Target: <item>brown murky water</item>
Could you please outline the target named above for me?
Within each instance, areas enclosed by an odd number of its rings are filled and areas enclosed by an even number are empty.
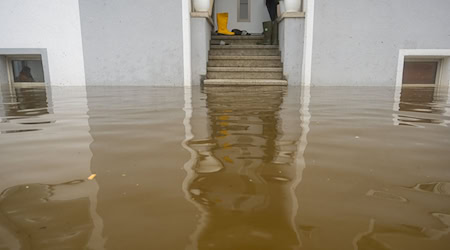
[[[87,88],[17,89],[11,92],[3,90],[0,108],[0,249],[325,249],[383,250],[388,249],[450,249],[450,106],[447,94],[439,94],[433,88],[405,89],[400,93],[390,88],[351,87],[331,88],[201,88],[91,87]]]

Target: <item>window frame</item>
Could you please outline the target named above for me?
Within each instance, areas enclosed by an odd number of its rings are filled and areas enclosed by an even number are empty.
[[[404,60],[404,64],[408,63],[409,62],[430,62],[437,63],[435,82],[432,84],[407,84],[403,83],[403,76],[402,79],[402,87],[433,87],[437,86],[440,82],[441,78],[441,70],[442,58],[436,57],[417,57],[411,56],[413,57],[405,57]],[[402,75],[402,77],[404,72],[404,68],[403,67]]]
[[[27,86],[32,87],[45,86],[47,78],[46,80],[45,68],[43,60],[41,55],[10,55],[6,56],[6,62],[7,66],[8,80],[11,88],[12,87],[16,86],[29,87]],[[42,65],[43,65],[44,81],[42,82],[16,82],[14,78],[14,75],[12,63],[15,60],[22,60],[37,61],[41,61]]]
[[[240,14],[241,0],[237,0],[237,22],[251,22],[251,0],[248,0],[248,19],[242,19],[240,16]]]

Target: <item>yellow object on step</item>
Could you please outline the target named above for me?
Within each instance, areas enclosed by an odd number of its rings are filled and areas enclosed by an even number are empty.
[[[228,19],[228,13],[219,13],[217,14],[218,32],[219,34],[228,35],[235,35],[235,33],[234,32],[230,32],[227,27]]]

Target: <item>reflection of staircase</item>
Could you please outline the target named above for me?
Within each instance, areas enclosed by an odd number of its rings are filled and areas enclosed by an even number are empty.
[[[257,45],[263,41],[263,36],[259,35],[243,36],[234,36],[212,35],[209,56],[206,80],[204,82],[205,85],[287,85],[287,81],[284,79],[280,53],[278,45]],[[226,45],[219,45],[222,43],[226,43]]]

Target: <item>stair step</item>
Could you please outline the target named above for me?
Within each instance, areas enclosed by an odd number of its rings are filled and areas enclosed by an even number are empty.
[[[207,70],[209,72],[281,72],[284,70],[280,67],[263,68],[261,67],[208,67]]]
[[[252,40],[248,39],[244,40],[211,40],[210,45],[220,45],[221,42],[224,42],[229,45],[257,45],[262,43],[263,41],[264,40],[256,39]]]
[[[261,40],[265,37],[262,35],[255,35],[243,36],[239,36],[233,35],[235,36],[219,35],[211,35],[211,39],[214,40]]]
[[[220,49],[224,50],[243,49],[258,49],[262,50],[271,49],[279,49],[279,46],[277,45],[211,45],[210,48],[211,50],[216,49],[220,50]]]
[[[260,56],[280,56],[281,52],[277,49],[211,49],[209,52],[209,56]]]
[[[209,56],[209,60],[280,60],[281,62],[281,56],[228,56],[224,55],[226,56]]]
[[[280,70],[280,72],[273,72],[243,71],[241,72],[237,71],[208,71],[207,74],[207,79],[269,79],[282,80],[283,78],[283,74]]]
[[[210,59],[207,64],[208,67],[267,67],[282,67],[282,64],[280,60],[250,60],[212,60]]]
[[[204,85],[207,86],[287,86],[288,82],[285,80],[279,80],[257,79],[207,79],[205,80],[204,81]]]

